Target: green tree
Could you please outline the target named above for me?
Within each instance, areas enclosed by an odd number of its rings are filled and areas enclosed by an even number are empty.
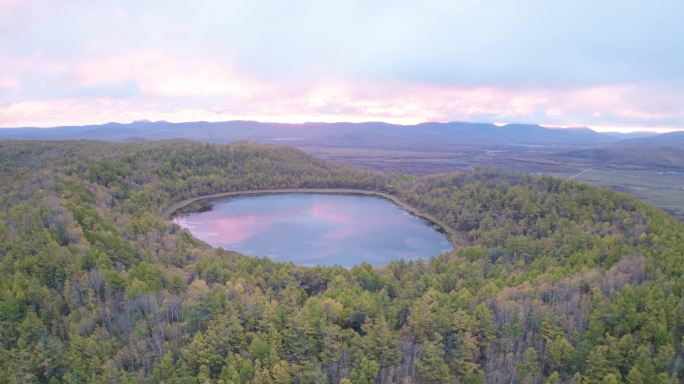
[[[529,347],[525,352],[523,356],[522,360],[517,366],[519,376],[522,383],[534,383],[538,374],[539,368],[539,359],[538,354],[535,348]]]
[[[421,357],[416,363],[416,366],[420,375],[426,382],[435,383],[444,383],[452,381],[453,377],[445,360],[443,338],[438,334],[434,334],[432,340],[423,342],[423,350]]]

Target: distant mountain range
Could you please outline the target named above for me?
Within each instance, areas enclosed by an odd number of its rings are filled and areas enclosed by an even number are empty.
[[[132,123],[109,123],[100,125],[66,126],[51,128],[14,128],[0,129],[0,139],[19,139],[64,140],[79,139],[113,141],[138,140],[155,140],[181,138],[210,142],[223,143],[245,140],[286,144],[296,146],[337,146],[372,147],[426,150],[447,150],[455,146],[473,145],[482,146],[551,146],[590,147],[622,142],[638,145],[640,140],[668,145],[673,143],[669,138],[658,139],[671,134],[657,135],[646,133],[627,134],[617,133],[600,133],[587,128],[574,128],[558,129],[529,124],[512,124],[501,126],[492,124],[455,122],[447,123],[426,123],[414,125],[400,125],[378,122],[356,123],[306,123],[298,124],[266,123],[249,121],[203,122],[174,123],[163,121],[137,121]],[[680,140],[684,139],[684,132],[678,132]]]

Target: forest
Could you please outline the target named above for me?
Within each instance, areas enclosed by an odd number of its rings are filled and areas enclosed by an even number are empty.
[[[287,384],[484,383],[663,384],[684,382],[684,225],[673,216],[633,197],[578,182],[485,168],[426,176],[371,172],[322,161],[296,149],[245,142],[224,145],[172,140],[156,142],[109,143],[89,141],[0,141],[0,383],[156,383]],[[308,268],[208,247],[161,214],[171,204],[192,197],[231,191],[293,188],[350,188],[386,192],[444,222],[461,235],[455,251],[417,261],[394,261],[379,269],[366,264],[353,267]]]

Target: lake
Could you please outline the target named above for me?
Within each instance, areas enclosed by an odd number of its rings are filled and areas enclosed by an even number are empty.
[[[347,267],[364,262],[374,265],[385,265],[388,261],[398,259],[411,260],[419,258],[426,259],[452,249],[451,243],[437,225],[406,211],[389,200],[376,196],[345,194],[287,193],[283,194],[249,195],[199,201],[186,206],[173,219],[175,223],[188,230],[197,238],[215,247],[220,247],[253,256],[266,256],[275,261],[288,261],[305,266],[338,264]]]

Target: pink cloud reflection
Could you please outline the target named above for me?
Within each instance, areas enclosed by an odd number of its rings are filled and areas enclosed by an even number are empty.
[[[367,231],[382,227],[379,218],[371,216],[366,216],[362,225],[357,224],[358,216],[347,213],[343,208],[336,204],[328,202],[317,201],[312,204],[310,211],[311,216],[329,223],[338,225],[339,227],[324,234],[323,238],[327,240],[340,240],[367,232]]]
[[[240,214],[227,217],[215,218],[207,220],[200,220],[199,224],[189,221],[183,217],[176,218],[176,223],[182,227],[191,230],[194,235],[200,239],[228,246],[233,246],[241,243],[265,231],[277,221],[283,215],[269,214]]]

